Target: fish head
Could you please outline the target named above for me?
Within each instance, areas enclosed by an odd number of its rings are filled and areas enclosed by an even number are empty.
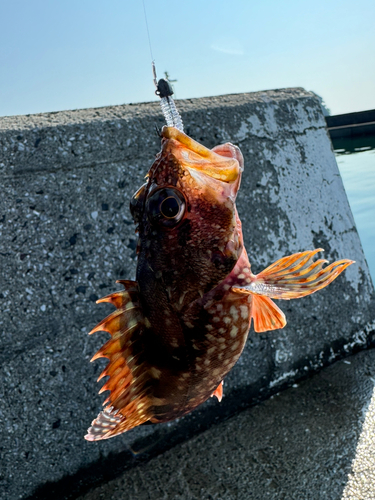
[[[168,302],[181,309],[187,304],[211,290],[227,276],[234,267],[243,249],[241,226],[237,213],[235,202],[240,183],[243,166],[243,159],[239,148],[228,143],[209,150],[174,127],[164,127],[162,131],[162,148],[148,174],[147,181],[134,196],[131,202],[131,211],[139,232],[138,253],[137,280],[143,293],[161,296],[166,293],[168,297]]]

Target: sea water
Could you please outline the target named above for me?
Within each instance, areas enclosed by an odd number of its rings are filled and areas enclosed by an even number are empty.
[[[375,285],[375,149],[371,149],[349,154],[337,154],[336,158],[343,181],[344,185],[364,251],[369,267],[373,282]]]

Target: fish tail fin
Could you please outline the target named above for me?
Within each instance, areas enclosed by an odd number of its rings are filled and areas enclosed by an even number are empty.
[[[284,314],[270,299],[282,299],[286,300],[304,297],[313,293],[327,286],[355,261],[344,259],[334,262],[325,267],[322,266],[328,261],[321,259],[313,260],[314,256],[324,249],[317,249],[310,251],[300,252],[280,259],[252,278],[250,284],[243,286],[234,286],[232,290],[252,295],[251,315],[254,320],[254,330],[259,332],[281,328],[285,326],[286,322]]]

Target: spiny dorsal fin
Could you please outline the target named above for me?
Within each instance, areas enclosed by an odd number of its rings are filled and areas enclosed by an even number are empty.
[[[85,436],[85,439],[89,441],[97,441],[113,437],[129,430],[150,420],[150,416],[147,412],[149,405],[149,403],[145,397],[141,396],[132,401],[128,408],[120,411],[115,410],[112,406],[105,408],[92,423]]]
[[[111,437],[110,433],[114,431],[119,424],[125,419],[121,414],[117,415],[114,411],[109,408],[107,408],[99,413],[98,417],[92,422],[91,426],[88,430],[88,434],[84,438],[89,441],[96,441],[104,439]]]
[[[109,395],[103,404],[107,406],[93,422],[85,438],[92,441],[106,439],[126,431],[137,425],[143,423],[152,417],[147,413],[151,403],[147,396],[147,390],[138,376],[139,369],[138,360],[139,356],[134,355],[134,347],[140,340],[145,321],[139,301],[137,282],[121,281],[124,286],[125,290],[114,293],[97,301],[113,303],[117,309],[94,328],[89,334],[99,331],[107,331],[112,336],[93,357],[91,362],[100,357],[107,357],[110,361],[98,379],[108,376],[109,378],[99,392],[110,391]]]

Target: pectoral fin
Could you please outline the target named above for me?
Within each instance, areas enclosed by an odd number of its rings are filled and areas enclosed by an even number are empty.
[[[320,259],[313,261],[314,255],[323,249],[297,253],[280,259],[257,275],[251,275],[248,284],[234,285],[231,290],[252,295],[251,316],[254,320],[254,329],[258,332],[283,328],[287,322],[281,310],[270,299],[282,299],[286,300],[303,297],[313,293],[327,286],[354,261],[346,259],[337,261],[325,267],[326,260]]]
[[[313,293],[327,286],[347,268],[355,261],[345,259],[337,261],[323,268],[323,265],[328,261],[321,259],[313,261],[314,255],[324,249],[316,249],[316,250],[297,253],[280,259],[254,277],[249,284],[243,287],[242,286],[237,288],[255,295],[261,295],[276,299],[283,299],[287,300],[302,297]]]
[[[252,297],[251,316],[254,321],[254,330],[259,333],[277,329],[281,329],[287,324],[286,319],[284,314],[272,300],[265,296],[255,295]]]
[[[216,396],[219,402],[221,402],[223,395],[223,381],[222,381],[214,392],[212,393],[211,397],[212,397]]]

